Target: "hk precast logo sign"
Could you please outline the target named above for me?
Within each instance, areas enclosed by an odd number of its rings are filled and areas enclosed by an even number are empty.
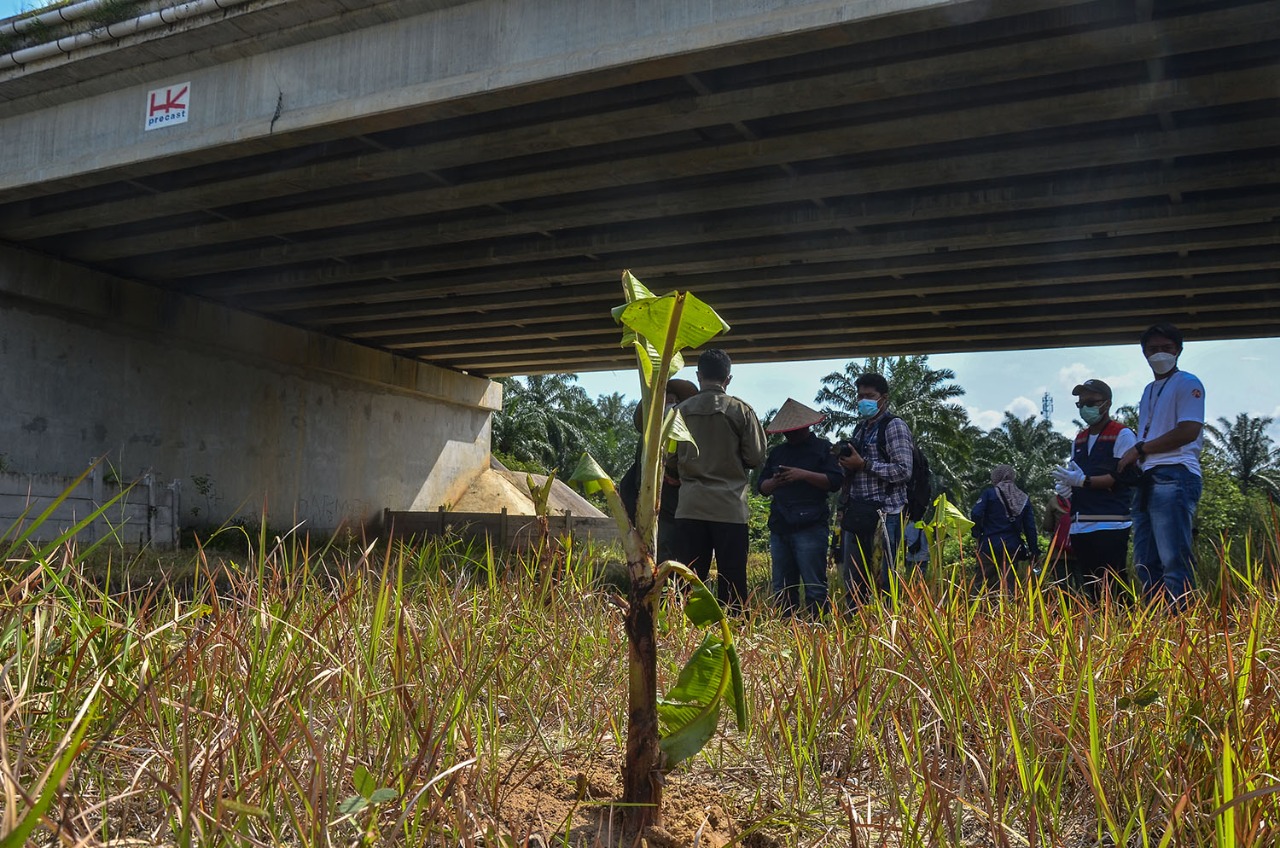
[[[144,130],[149,131],[158,128],[187,122],[190,102],[190,83],[186,82],[163,88],[153,90],[148,93]]]

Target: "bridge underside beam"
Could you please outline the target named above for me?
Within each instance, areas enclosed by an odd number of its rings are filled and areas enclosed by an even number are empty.
[[[190,296],[444,367],[487,375],[617,367],[628,359],[608,318],[625,267],[656,289],[688,288],[716,306],[735,329],[723,342],[743,361],[1128,342],[1154,318],[1177,320],[1195,339],[1276,335],[1280,315],[1280,4],[1245,0],[911,2],[863,4],[762,0],[721,21],[705,20],[683,3],[604,4],[579,0],[520,5],[522,65],[498,56],[508,3],[373,3],[407,13],[393,23],[347,31],[329,21],[328,39],[280,49],[271,57],[284,87],[270,127],[250,108],[235,118],[235,86],[253,91],[266,85],[259,57],[220,61],[204,69],[211,98],[230,115],[223,124],[197,127],[184,149],[185,125],[154,131],[131,161],[126,144],[83,173],[5,174],[0,202],[0,239]],[[325,55],[345,68],[393,66],[385,92],[362,78],[325,96]],[[0,123],[43,118],[16,97],[0,108]],[[610,26],[565,25],[588,13]]]

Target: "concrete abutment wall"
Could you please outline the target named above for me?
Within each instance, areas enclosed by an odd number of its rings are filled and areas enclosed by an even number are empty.
[[[397,357],[26,252],[0,246],[0,457],[8,472],[76,477],[96,458],[105,455],[123,479],[150,471],[162,482],[181,481],[181,522],[187,525],[263,514],[278,528],[302,521],[312,532],[377,520],[383,509],[434,509],[459,497],[473,476],[489,466],[491,416],[501,405],[499,384]]]

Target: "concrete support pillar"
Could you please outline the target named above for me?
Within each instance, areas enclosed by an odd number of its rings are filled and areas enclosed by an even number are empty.
[[[15,249],[0,248],[0,450],[9,472],[79,475],[88,457],[106,455],[123,480],[152,472],[157,479],[181,481],[182,524],[217,522],[239,515],[256,518],[265,511],[272,526],[286,528],[299,521],[314,532],[375,519],[383,509],[434,509],[461,496],[471,478],[489,465],[491,414],[501,407],[499,384],[427,365]]]

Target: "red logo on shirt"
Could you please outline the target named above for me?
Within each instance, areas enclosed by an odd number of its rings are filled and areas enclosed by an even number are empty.
[[[1198,389],[1193,389],[1191,393],[1193,397],[1198,399],[1202,396],[1202,392]]]

